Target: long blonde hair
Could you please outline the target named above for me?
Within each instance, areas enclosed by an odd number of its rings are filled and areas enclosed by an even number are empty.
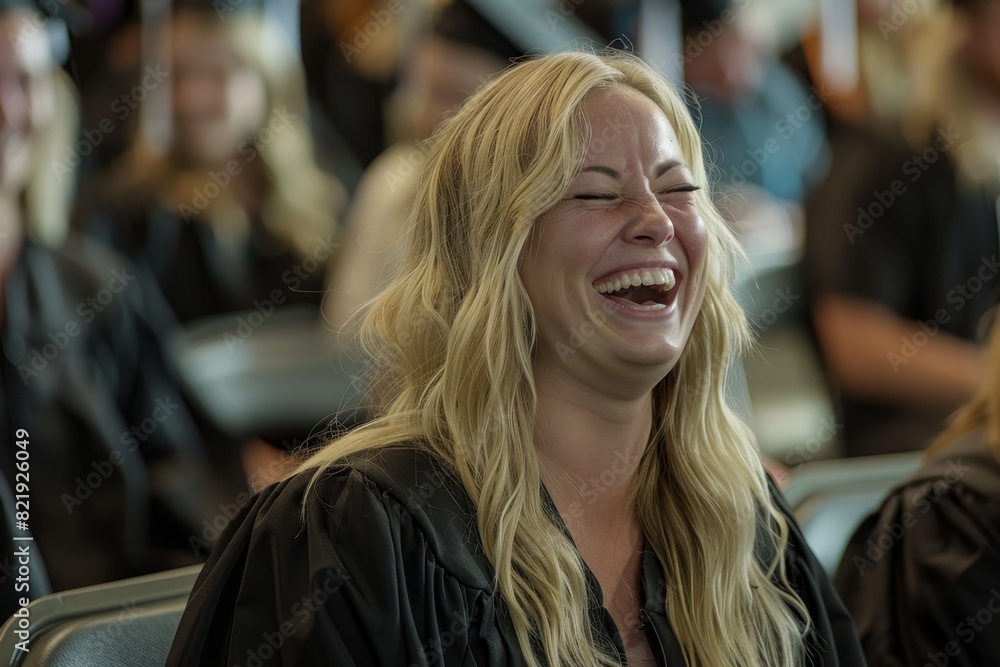
[[[436,134],[411,217],[405,260],[393,282],[370,303],[360,335],[375,364],[376,419],[329,444],[304,463],[301,470],[326,467],[351,454],[394,443],[415,441],[451,466],[476,507],[480,537],[528,664],[537,665],[531,646],[539,646],[549,665],[618,665],[598,649],[587,617],[587,591],[580,554],[545,513],[533,436],[537,400],[531,367],[537,327],[517,269],[533,224],[561,199],[581,165],[590,132],[582,103],[589,90],[627,85],[654,101],[672,123],[700,191],[695,200],[710,232],[705,300],[678,365],[654,390],[654,428],[639,469],[635,502],[647,540],[663,567],[668,584],[664,601],[689,665],[758,667],[801,664],[807,614],[785,579],[783,564],[788,528],[771,499],[752,433],[727,405],[724,382],[729,368],[750,339],[745,317],[730,293],[739,247],[711,202],[697,132],[679,96],[652,69],[631,55],[574,52],[543,57],[516,65],[479,90]],[[767,564],[756,558],[762,514],[767,524]]]
[[[949,418],[947,426],[929,446],[924,455],[925,461],[933,458],[956,443],[966,435],[981,429],[986,445],[1000,463],[1000,327],[994,318],[991,328],[989,344],[986,351],[987,359],[984,365],[987,369],[987,373],[972,399],[960,408]],[[994,307],[992,315],[995,319],[1000,307]]]

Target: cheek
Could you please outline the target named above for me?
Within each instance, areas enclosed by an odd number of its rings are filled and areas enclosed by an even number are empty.
[[[708,276],[707,261],[708,263],[709,232],[704,222],[700,218],[684,229],[680,239],[684,249],[692,282],[697,288],[692,294],[693,304],[699,311],[705,293]]]
[[[708,252],[709,236],[706,224],[700,216],[694,216],[676,229],[678,237],[684,249],[691,271],[700,271],[704,266]]]

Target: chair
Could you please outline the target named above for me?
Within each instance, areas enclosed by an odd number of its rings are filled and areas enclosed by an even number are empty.
[[[851,535],[867,514],[876,509],[892,487],[901,482],[914,473],[920,465],[921,452],[908,453],[814,462],[801,465],[791,474],[783,491],[803,532],[804,537],[827,572],[831,574],[837,569]]]
[[[163,667],[190,592],[202,566],[196,565],[184,568],[47,595],[31,602],[27,608],[29,623],[28,653],[18,649],[18,615],[11,616],[0,630],[0,664],[21,667]]]
[[[364,388],[366,367],[349,353],[335,349],[333,334],[323,328],[314,309],[288,307],[276,309],[265,317],[256,311],[209,318],[188,326],[173,342],[173,349],[184,381],[194,397],[212,419],[234,439],[251,436],[268,437],[308,433],[318,424],[334,420],[344,427],[365,420],[358,409]]]

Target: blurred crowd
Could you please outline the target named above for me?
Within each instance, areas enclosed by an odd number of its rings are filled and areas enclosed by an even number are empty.
[[[342,382],[358,311],[395,270],[428,138],[474,89],[519,58],[566,48],[621,48],[670,56],[655,63],[684,88],[713,163],[718,204],[745,245],[751,317],[763,332],[774,324],[803,332],[825,377],[839,426],[832,455],[861,456],[922,449],[941,429],[948,415],[971,397],[987,372],[981,351],[1000,286],[1000,3],[993,0],[860,0],[840,3],[797,0],[642,2],[638,0],[302,0],[0,0],[0,329],[3,348],[0,393],[0,492],[4,541],[30,531],[38,548],[31,596],[199,562],[236,504],[289,468],[289,455],[325,433],[364,420],[364,409],[348,395],[363,384],[364,360],[351,359],[350,382]],[[260,383],[261,404],[320,402],[327,411],[235,426],[218,411],[223,384],[198,385],[236,360],[265,376],[283,362],[244,344],[278,326],[320,329],[330,384],[265,381]],[[11,555],[4,552],[5,615],[13,610]],[[30,492],[30,525],[15,524],[15,498]],[[191,344],[215,337],[214,354],[193,355]],[[17,464],[16,450],[28,450],[30,480]]]

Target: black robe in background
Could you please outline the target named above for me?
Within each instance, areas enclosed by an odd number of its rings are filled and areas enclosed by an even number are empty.
[[[187,400],[163,347],[175,323],[153,281],[141,279],[125,260],[90,241],[71,239],[63,248],[54,251],[26,240],[4,285],[3,355],[0,361],[0,467],[9,488],[16,489],[16,429],[28,432],[30,524],[36,547],[34,568],[46,567],[54,590],[79,587],[200,562],[206,553],[191,546],[190,535],[203,536],[203,521],[219,514],[219,502],[233,501],[235,487],[221,485],[205,450],[209,440],[220,458],[228,453],[234,470],[240,468],[235,448],[212,431]],[[5,543],[0,571],[11,565],[11,543]],[[5,594],[14,584],[13,577],[1,577]]]
[[[176,210],[170,210],[156,201],[152,194],[139,191],[129,200],[95,207],[86,216],[83,231],[124,255],[143,272],[153,276],[179,322],[185,324],[201,318],[256,309],[269,313],[271,307],[289,305],[315,306],[318,312],[326,287],[324,280],[327,263],[336,246],[334,229],[324,238],[317,237],[310,257],[299,257],[267,228],[259,217],[251,217],[247,236],[231,244],[221,241],[209,224],[194,214],[187,220]]]
[[[870,665],[874,667],[902,667],[936,665],[955,667],[980,667],[1000,665],[1000,464],[984,445],[981,433],[974,433],[936,456],[910,479],[892,491],[879,510],[864,520],[849,544],[835,579],[837,588],[854,617]]]
[[[330,469],[307,498],[305,526],[300,521],[300,509],[311,473],[301,473],[265,489],[246,503],[220,538],[194,589],[167,662],[169,666],[284,666],[379,667],[447,665],[505,667],[526,664],[501,598],[493,585],[493,570],[483,553],[471,502],[458,481],[433,459],[411,447],[389,447],[367,460],[355,456],[350,465]],[[794,523],[788,560],[790,581],[808,608],[814,628],[808,639],[811,666],[864,666],[853,624]],[[647,550],[642,573],[644,607],[638,614],[659,665],[681,666],[685,664],[662,602],[666,584],[657,559]],[[597,638],[611,654],[625,655],[612,618],[604,608],[597,578],[587,569],[590,617]],[[543,494],[554,521],[561,523],[551,499]]]

